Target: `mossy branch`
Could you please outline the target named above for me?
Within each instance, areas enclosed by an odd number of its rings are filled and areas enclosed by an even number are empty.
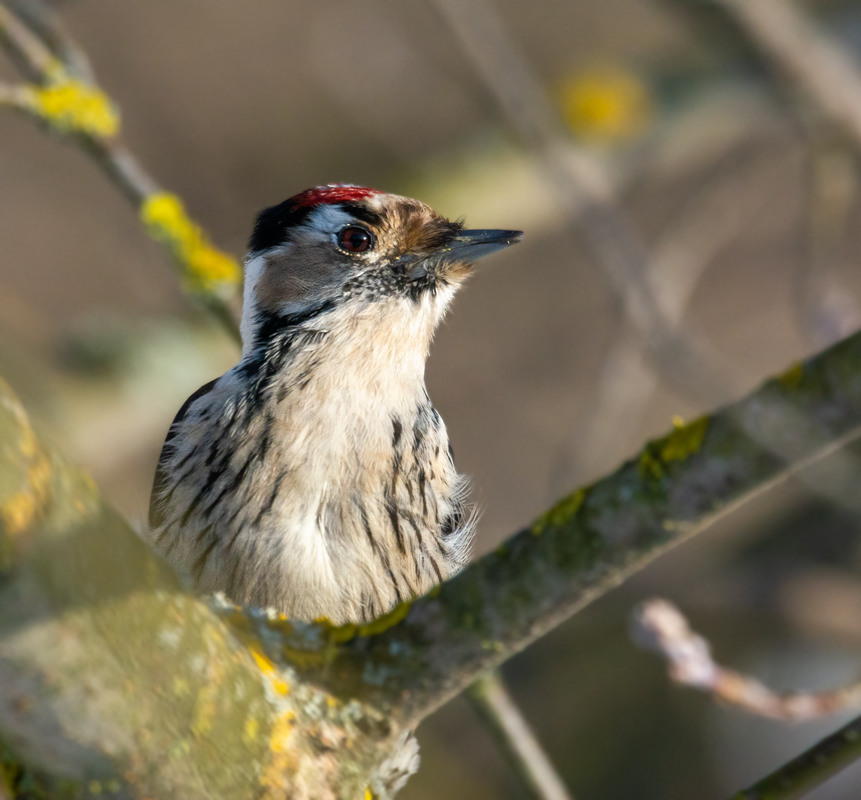
[[[0,719],[0,739],[6,746],[6,774],[32,776],[57,792],[60,785],[83,797],[87,781],[98,781],[108,798],[129,790],[155,797],[226,797],[274,796],[288,788],[295,798],[387,796],[380,765],[401,735],[491,667],[496,666],[673,545],[705,529],[717,517],[791,472],[843,446],[861,427],[861,333],[784,373],[741,401],[688,425],[680,423],[611,475],[570,495],[536,522],[437,590],[367,626],[300,624],[217,602],[208,605],[178,591],[169,572],[98,498],[93,482],[45,448],[7,387],[0,386],[0,702],[17,711]]]
[[[309,681],[319,681],[341,697],[360,697],[407,726],[414,725],[481,675],[501,663],[671,547],[700,532],[731,508],[857,436],[861,422],[861,333],[776,377],[745,399],[686,425],[680,423],[606,478],[571,494],[529,527],[430,594],[394,611],[391,626],[379,621],[376,631],[297,624],[234,611],[230,617],[249,625],[265,643],[269,656]],[[857,468],[856,460],[841,450],[847,469]]]

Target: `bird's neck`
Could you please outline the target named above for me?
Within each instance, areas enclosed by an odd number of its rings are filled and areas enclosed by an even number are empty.
[[[424,378],[425,363],[438,315],[430,300],[422,305],[409,300],[394,300],[345,309],[330,301],[307,307],[298,313],[267,317],[259,315],[239,369],[244,372],[257,402],[265,397],[279,417],[294,415],[300,419],[321,415],[350,413],[369,421],[376,416],[387,419],[390,412],[405,412],[420,399],[426,397]]]

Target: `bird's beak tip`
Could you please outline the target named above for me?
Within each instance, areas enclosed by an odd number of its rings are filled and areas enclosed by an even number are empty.
[[[481,229],[483,230],[465,230],[460,232],[455,236],[451,249],[452,254],[465,261],[472,261],[522,241],[523,231],[511,230]]]

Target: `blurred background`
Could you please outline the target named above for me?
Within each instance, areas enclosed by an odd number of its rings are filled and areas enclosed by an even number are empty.
[[[152,175],[180,198],[219,246],[241,258],[256,211],[314,184],[349,181],[417,197],[472,226],[524,229],[525,242],[483,264],[440,329],[428,366],[428,384],[483,513],[475,549],[479,556],[525,525],[560,495],[609,471],[679,416],[689,418],[755,387],[762,379],[851,332],[860,321],[858,143],[833,123],[792,75],[768,62],[717,5],[681,0],[597,0],[350,2],[163,0],[129,3],[71,0],[54,4],[122,113],[124,139]],[[577,799],[723,798],[748,785],[841,724],[839,719],[790,726],[749,717],[668,683],[660,661],[635,649],[626,635],[630,608],[657,593],[678,603],[713,644],[719,659],[783,688],[827,688],[857,677],[861,660],[860,521],[793,480],[754,500],[697,539],[672,552],[506,665],[513,691]],[[94,476],[106,496],[137,526],[143,522],[160,443],[177,408],[190,393],[237,361],[235,343],[183,294],[171,263],[141,227],[136,210],[82,151],[5,108],[0,111],[0,370],[50,437]],[[402,798],[523,798],[528,796],[466,701],[458,698],[420,728],[423,764]],[[861,2],[810,0],[798,7],[852,59],[861,59]],[[626,313],[639,294],[655,300],[696,358],[687,367]],[[610,239],[634,242],[645,256],[609,271],[589,208],[589,191],[608,198],[598,224],[611,215]],[[861,770],[856,766],[810,795],[818,800],[858,798]],[[16,80],[15,68],[0,55],[0,80]]]

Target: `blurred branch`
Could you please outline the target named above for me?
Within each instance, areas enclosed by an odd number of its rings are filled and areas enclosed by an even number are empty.
[[[731,371],[718,362],[717,356],[689,335],[681,336],[646,279],[652,260],[638,232],[614,201],[612,187],[594,163],[572,143],[555,110],[526,61],[521,57],[490,0],[432,0],[479,76],[497,100],[509,124],[523,140],[561,203],[568,220],[579,229],[635,330],[639,333],[654,365],[667,383],[705,405],[732,395],[736,389]]]
[[[861,430],[861,333],[775,379],[745,399],[673,431],[645,448],[611,475],[568,496],[529,527],[425,597],[397,608],[377,626],[330,628],[252,616],[253,626],[274,661],[289,665],[307,680],[315,680],[321,658],[328,666],[332,690],[345,697],[359,692],[409,728],[470,684],[661,554],[666,548],[700,532],[733,507],[826,454],[840,463],[840,449]],[[858,481],[858,462],[847,457],[841,464],[852,471],[844,480]],[[362,675],[377,676],[372,686],[363,682]]]
[[[39,120],[54,132],[77,144],[90,155],[137,209],[150,235],[165,247],[180,270],[186,290],[208,307],[237,342],[240,334],[229,305],[241,280],[242,271],[236,260],[215,248],[204,233],[188,216],[179,198],[164,191],[119,138],[119,118],[112,101],[95,83],[85,56],[48,10],[37,0],[3,0],[0,4],[0,41],[19,65],[38,84],[0,85],[0,104],[16,108]],[[27,19],[37,27],[32,31],[12,9],[28,9]]]
[[[833,38],[817,27],[793,0],[709,0],[732,20],[763,55],[768,63],[784,74],[821,113],[833,125],[861,152],[861,72],[855,62]],[[698,3],[687,0],[686,4],[694,14]]]
[[[39,80],[54,71],[61,69],[61,65],[54,56],[51,51],[21,20],[6,4],[0,2],[0,41],[21,69],[28,72],[28,77],[33,80]]]
[[[843,769],[861,758],[861,716],[829,736],[825,738],[797,757],[779,768],[753,786],[734,795],[732,800],[798,800],[833,777]]]
[[[720,15],[737,39],[740,35],[771,71],[784,78],[830,126],[825,133],[802,114],[801,120],[809,135],[811,155],[808,232],[811,244],[810,256],[802,264],[795,281],[796,301],[802,328],[820,348],[836,340],[857,326],[858,310],[844,288],[836,284],[833,266],[857,189],[856,165],[846,149],[851,148],[857,156],[861,151],[861,72],[855,60],[837,40],[823,30],[792,0],[711,0],[707,3],[674,0],[673,5],[694,19]]]
[[[43,0],[5,0],[6,5],[35,33],[38,38],[65,66],[70,73],[91,83],[95,83],[95,77],[87,56],[59,23],[56,16]]]
[[[724,245],[736,236],[771,198],[768,192],[740,192],[740,183],[748,180],[749,155],[735,151],[721,160],[722,168],[717,174],[716,185],[703,188],[672,216],[672,223],[656,245],[647,279],[672,325],[680,326],[694,292],[707,268]],[[575,435],[555,471],[568,479],[566,483],[588,474],[611,442],[622,440],[636,430],[641,413],[658,384],[657,376],[645,360],[641,341],[625,326],[603,360],[598,381],[591,391],[586,410],[578,418]],[[760,183],[773,184],[776,175],[767,175]]]
[[[740,708],[754,715],[789,721],[807,720],[829,714],[844,712],[861,705],[861,683],[825,692],[794,692],[778,693],[753,678],[721,666],[713,660],[708,641],[691,629],[688,622],[675,606],[665,600],[653,599],[640,605],[632,616],[632,637],[637,644],[662,656],[668,661],[670,677],[677,682],[706,692],[715,700]]]
[[[850,223],[858,186],[855,155],[841,142],[813,133],[808,163],[807,222],[808,251],[800,261],[794,283],[795,305],[801,327],[817,347],[823,347],[841,338],[858,327],[861,313],[850,292],[839,283],[838,268],[843,255],[842,249]]]
[[[469,697],[482,718],[494,734],[499,746],[510,759],[513,767],[533,796],[539,800],[573,800],[561,779],[508,690],[498,671],[491,671],[480,677],[469,689]]]

